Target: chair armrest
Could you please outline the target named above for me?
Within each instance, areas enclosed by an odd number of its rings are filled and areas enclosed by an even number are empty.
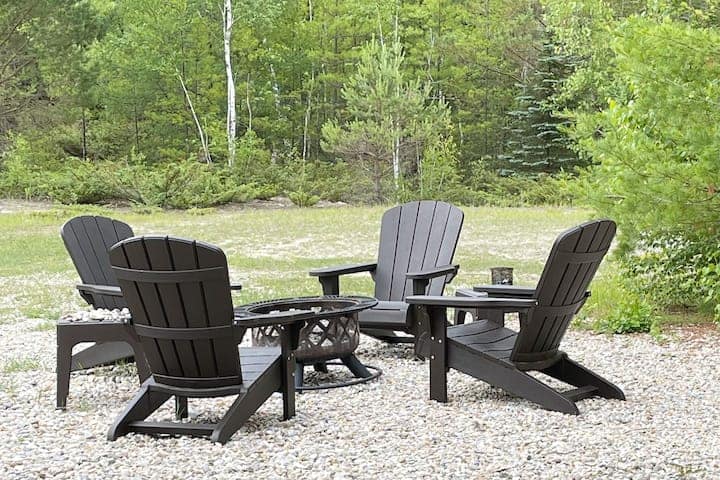
[[[91,284],[77,284],[76,288],[82,293],[93,295],[104,295],[116,297],[123,297],[120,287],[116,286],[105,285]]]
[[[452,308],[469,309],[479,308],[486,309],[498,308],[502,309],[513,308],[520,310],[525,310],[534,307],[537,303],[536,299],[516,298],[471,297],[428,296],[420,295],[414,295],[406,298],[405,300],[408,304],[431,306],[436,306]]]
[[[454,278],[458,271],[459,265],[447,265],[435,267],[420,271],[416,272],[409,272],[406,274],[406,278],[414,280],[417,279],[430,279],[442,276],[451,276],[451,279]]]
[[[357,264],[344,265],[324,268],[314,269],[309,272],[309,276],[324,277],[336,276],[361,272],[373,272],[377,267],[376,261],[371,263]]]
[[[231,284],[230,287],[231,290],[234,291],[238,291],[242,290],[242,285],[240,284]]]
[[[535,288],[531,287],[527,287],[507,285],[481,285],[479,286],[474,286],[472,291],[486,293],[492,297],[532,297],[535,292]]]
[[[450,283],[456,275],[460,265],[444,265],[417,272],[408,272],[405,277],[412,280],[412,293],[415,295],[422,295],[427,293],[427,288],[431,279],[443,276],[446,276],[446,283]]]

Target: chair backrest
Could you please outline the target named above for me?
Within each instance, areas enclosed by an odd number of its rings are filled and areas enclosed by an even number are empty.
[[[61,237],[81,279],[82,283],[111,286],[117,286],[118,284],[110,265],[108,254],[109,248],[119,241],[134,236],[131,226],[123,222],[102,216],[78,216],[67,221],[61,228]],[[83,296],[93,307],[113,309],[126,307],[126,303],[123,298],[104,295]]]
[[[554,362],[557,358],[560,343],[573,317],[585,302],[587,289],[610,246],[616,231],[616,224],[610,219],[587,222],[566,231],[559,235],[554,244],[536,288],[535,297],[537,304],[528,314],[527,319],[521,327],[510,359],[520,366],[524,365],[529,369],[539,369]]]
[[[463,212],[455,206],[439,201],[416,201],[397,206],[385,212],[382,218],[377,268],[375,275],[375,296],[378,300],[401,301],[407,296],[412,294],[412,281],[406,279],[406,272],[446,265],[452,262],[464,218]],[[430,295],[442,295],[446,282],[445,276],[431,280],[426,293]]]
[[[120,242],[110,250],[110,261],[131,313],[135,330],[141,341],[152,375],[157,382],[184,388],[213,388],[241,384],[242,380],[239,360],[237,330],[232,327],[233,311],[226,257],[221,249],[201,242],[177,238],[147,236],[128,239]]]

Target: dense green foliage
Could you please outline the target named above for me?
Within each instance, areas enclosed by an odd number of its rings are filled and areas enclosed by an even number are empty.
[[[553,0],[546,2],[555,15],[555,33],[564,43],[567,52],[583,59],[582,64],[567,81],[563,94],[565,99],[574,99],[576,106],[565,113],[573,121],[569,132],[580,155],[593,163],[582,172],[579,190],[599,212],[617,220],[621,228],[620,247],[623,277],[632,279],[624,285],[654,309],[679,307],[714,308],[719,313],[718,278],[720,199],[718,195],[718,171],[720,155],[720,57],[717,1],[691,3],[670,1],[648,2],[562,2]]]
[[[250,191],[252,181],[263,192],[285,193],[305,204],[317,198],[372,202],[409,198],[446,198],[471,203],[485,203],[494,195],[470,190],[478,169],[486,177],[504,168],[509,145],[506,126],[520,87],[535,67],[543,34],[540,6],[519,0],[486,0],[482,2],[328,0],[269,2],[236,0],[230,50],[237,95],[237,164],[229,171],[218,166],[228,162],[226,74],[223,53],[223,18],[220,0],[125,0],[119,3],[100,0],[4,0],[0,5],[0,44],[11,46],[0,50],[0,76],[0,147],[3,194],[43,197],[65,202],[121,199],[163,205],[211,204],[235,197],[232,190]],[[194,175],[219,177],[200,181],[202,196],[180,200],[171,188],[181,169]],[[85,180],[88,172],[114,170],[114,187],[103,188],[104,174]],[[302,179],[289,186],[281,181],[302,165]],[[186,167],[185,162],[214,163],[214,168]],[[157,190],[164,183],[171,186],[167,192]]]
[[[516,107],[507,114],[511,117],[508,127],[507,152],[500,157],[507,166],[508,172],[555,172],[559,170],[570,171],[582,164],[576,153],[570,149],[568,139],[560,131],[571,123],[554,112],[560,109],[555,97],[561,93],[562,82],[569,77],[575,66],[575,59],[562,51],[549,35],[544,41],[534,70],[520,86],[522,91],[516,98]]]

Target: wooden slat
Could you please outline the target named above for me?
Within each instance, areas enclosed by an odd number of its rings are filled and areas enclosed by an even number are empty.
[[[99,283],[105,285],[112,284],[114,278],[109,262],[104,261],[107,257],[107,251],[98,223],[97,218],[93,217],[86,217],[82,223],[83,228],[88,240],[87,246],[89,250],[87,255],[91,255],[95,260],[95,265],[97,269],[94,272]]]
[[[61,234],[69,254],[83,283],[116,286],[117,282],[111,270],[108,254],[108,249],[118,241],[133,236],[132,229],[125,223],[105,217],[81,216],[70,220],[62,227]],[[127,305],[122,298],[103,295],[93,295],[93,305],[97,308],[122,308]]]
[[[409,260],[406,272],[411,271],[417,272],[422,270],[426,265],[426,256],[429,240],[437,203],[432,201],[423,201],[419,203],[417,217],[415,224]],[[403,288],[402,298],[412,294],[412,280],[406,280],[405,284]]]
[[[391,285],[390,284],[389,300],[402,300],[405,295],[406,277],[405,275],[408,271],[409,264],[415,231],[418,220],[419,202],[413,202],[402,205],[398,229],[398,234]]]
[[[188,326],[192,328],[210,327],[210,322],[207,316],[206,303],[201,285],[184,282],[178,286],[179,291],[183,298]],[[199,268],[197,261],[194,242],[173,241],[169,246],[173,262],[177,270],[188,270]],[[196,340],[193,345],[199,375],[204,377],[217,376],[215,365],[213,346],[211,340]]]
[[[97,217],[88,217],[87,222],[91,229],[93,222],[98,233],[98,237],[90,237],[95,242],[99,242],[93,249],[97,259],[102,268],[104,280],[101,284],[108,285],[117,286],[117,281],[112,273],[108,255],[108,249],[118,241],[117,233],[113,225],[113,220],[109,218],[96,216]],[[101,301],[105,303],[106,308],[124,308],[125,302],[119,297],[101,296]]]
[[[158,283],[156,287],[168,327],[180,329],[189,327],[183,299],[180,294],[179,285],[174,283]],[[181,376],[190,377],[195,377],[199,376],[198,362],[193,347],[193,340],[171,340],[173,349],[177,356]],[[145,243],[147,251],[153,270],[168,271],[176,270],[170,251],[169,242],[154,241]]]
[[[135,282],[123,280],[119,281],[125,300],[129,306],[134,306],[131,311],[133,318],[133,323],[144,325],[151,325],[148,317],[148,313],[143,302],[140,290]],[[151,370],[157,373],[166,374],[167,372],[157,341],[144,337],[140,339],[147,362],[151,366]],[[115,249],[110,252],[110,260],[112,265],[119,266],[125,268],[130,268],[130,263],[126,251],[125,244],[120,247]]]
[[[585,263],[579,263],[566,255],[560,255],[559,252],[583,253],[607,251],[615,232],[614,221],[597,221],[583,224],[560,235],[554,244],[545,266],[536,290],[539,307],[547,306],[558,307],[570,305],[580,302],[585,294],[589,284],[597,270],[601,260]],[[532,353],[551,352],[557,349],[573,317],[573,314],[550,314],[545,310],[546,317],[535,313],[526,322],[518,337],[514,351],[518,353]],[[543,311],[539,308],[538,313]]]
[[[209,436],[214,432],[215,424],[184,423],[162,422],[135,421],[128,424],[128,428],[131,432],[155,435],[161,434],[166,435],[180,435],[203,436]]]
[[[378,263],[375,276],[375,288],[374,297],[383,301],[391,300],[390,296],[398,236],[401,207],[399,206],[386,211],[382,217],[379,244],[378,257]]]
[[[598,387],[593,385],[585,386],[569,390],[561,393],[565,397],[574,402],[589,398],[598,394]]]
[[[142,282],[134,282],[140,297],[140,301],[144,307],[147,318],[148,325],[158,327],[168,327],[168,325],[156,285]],[[182,373],[177,354],[171,340],[154,340],[162,360],[165,372],[156,372],[176,377],[181,377]],[[145,246],[145,239],[140,237],[137,241],[123,244],[130,268],[144,270],[152,269]],[[130,305],[130,299],[127,300]]]
[[[218,248],[196,243],[195,247],[197,254],[198,268],[206,268],[224,265],[226,270],[224,279],[220,281],[208,281],[201,284],[205,300],[205,307],[207,311],[207,316],[210,326],[226,325],[232,322],[234,317],[232,304],[231,293],[229,287],[229,275],[227,271],[227,261],[223,252]],[[211,340],[214,351],[216,367],[220,376],[239,375],[237,351],[237,342],[235,338]]]
[[[435,262],[436,267],[453,263],[453,259],[464,220],[464,215],[461,210],[448,204],[442,204],[448,206],[448,215],[444,229],[441,244]],[[429,295],[442,295],[446,282],[445,277],[441,277],[432,280],[429,289]]]
[[[61,234],[67,250],[83,283],[94,283],[95,278],[93,274],[89,261],[75,229],[78,228],[81,221],[81,217],[75,217],[64,224],[61,230]]]

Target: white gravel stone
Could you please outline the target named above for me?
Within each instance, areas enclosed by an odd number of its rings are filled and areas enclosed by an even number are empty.
[[[55,478],[107,479],[162,478],[302,478],[313,479],[420,478],[575,479],[602,478],[720,478],[720,333],[712,328],[678,330],[665,342],[657,342],[648,335],[606,336],[571,330],[563,347],[573,357],[622,387],[628,398],[626,402],[592,398],[579,402],[580,416],[571,416],[547,411],[452,370],[449,375],[449,404],[428,401],[428,365],[413,359],[410,346],[388,346],[364,337],[357,355],[364,361],[383,369],[384,375],[374,383],[340,389],[304,393],[297,396],[297,417],[287,422],[281,421],[281,397],[275,394],[224,447],[188,437],[157,439],[142,435],[129,435],[111,443],[104,439],[109,426],[137,389],[133,365],[100,368],[72,375],[67,411],[55,411],[55,332],[36,328],[32,320],[0,325],[0,479]],[[190,407],[200,420],[218,418],[233,400],[228,399],[190,400]],[[33,359],[39,367],[30,371],[8,367],[21,359]],[[154,418],[170,419],[173,410],[169,402]],[[307,373],[308,382],[328,381],[327,376]],[[330,367],[332,379],[347,375],[338,367]]]

